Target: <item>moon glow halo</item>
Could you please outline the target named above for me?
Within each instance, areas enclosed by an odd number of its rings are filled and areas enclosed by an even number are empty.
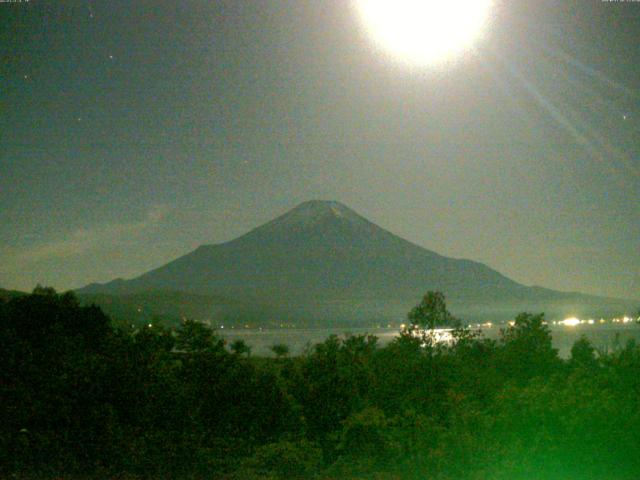
[[[408,63],[416,65],[434,65],[449,61],[472,47],[482,32],[489,18],[492,0],[355,0],[355,5],[365,27],[376,43],[393,55]]]

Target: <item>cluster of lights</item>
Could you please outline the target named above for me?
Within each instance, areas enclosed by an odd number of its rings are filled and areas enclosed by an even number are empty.
[[[487,322],[480,324],[481,323],[472,324],[468,324],[467,327],[471,329],[471,328],[475,328],[474,327],[479,329],[482,328],[490,328],[494,325],[493,324],[492,322]]]
[[[235,325],[228,325],[226,326],[222,324],[212,326],[215,328],[223,330],[224,329],[230,330],[241,329],[255,329],[260,331],[264,330],[262,326],[256,326],[251,324]],[[272,327],[267,327],[264,329],[281,328],[279,329],[298,328],[297,324],[291,323],[282,323]],[[211,321],[203,321],[201,322],[211,326]]]
[[[623,316],[625,317],[617,318],[615,318],[611,321],[614,323],[629,323],[633,321],[633,319],[627,316]],[[639,318],[635,321],[640,321],[640,318]]]
[[[571,317],[554,323],[555,324],[567,326],[576,326],[584,322],[575,317]]]
[[[434,343],[452,344],[455,340],[453,336],[453,329],[434,328],[436,329],[420,329],[412,330],[411,334],[415,337],[422,338],[427,338],[431,339]]]
[[[553,325],[568,326],[572,327],[578,325],[585,324],[592,325],[597,322],[593,319],[580,319],[576,317],[570,317],[563,320],[557,321],[553,321]],[[635,320],[628,316],[623,316],[623,317],[611,319],[611,323],[618,323],[627,324],[636,321],[640,322],[640,318]],[[596,323],[602,324],[607,323],[606,319],[602,318]]]

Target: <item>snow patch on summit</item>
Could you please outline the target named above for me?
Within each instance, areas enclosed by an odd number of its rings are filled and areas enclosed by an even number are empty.
[[[302,203],[273,222],[279,225],[296,224],[311,224],[328,217],[338,218],[342,220],[357,222],[362,220],[360,216],[347,207],[336,201],[326,201],[315,200]]]
[[[336,217],[341,217],[343,216],[341,212],[334,206],[331,206],[330,208],[333,213]]]
[[[314,200],[310,200],[302,203],[286,213],[266,224],[248,233],[252,235],[259,234],[265,234],[268,232],[278,232],[299,231],[302,229],[311,228],[328,220],[345,224],[345,223],[369,229],[373,226],[369,221],[362,217],[352,210],[341,203],[336,201]]]

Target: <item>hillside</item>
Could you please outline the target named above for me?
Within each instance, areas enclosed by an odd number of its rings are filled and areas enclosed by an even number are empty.
[[[237,302],[220,296],[195,294],[177,291],[161,290],[151,290],[143,292],[120,294],[98,293],[78,293],[79,299],[83,305],[97,304],[117,322],[125,321],[136,325],[153,322],[160,318],[165,325],[175,325],[185,318],[196,319],[214,319],[216,324],[233,323],[246,323],[256,316],[255,312]]]

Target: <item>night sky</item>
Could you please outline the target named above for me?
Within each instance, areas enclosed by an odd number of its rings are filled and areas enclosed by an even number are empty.
[[[445,255],[479,260],[522,283],[640,300],[640,3],[593,0],[494,1],[490,23],[472,51],[438,67],[407,65],[380,49],[367,33],[349,0],[105,1],[33,1],[0,5],[0,287],[30,290],[39,282],[63,290],[118,277],[131,278],[188,252],[201,244],[227,241],[309,199],[339,200],[379,225],[415,243]]]

